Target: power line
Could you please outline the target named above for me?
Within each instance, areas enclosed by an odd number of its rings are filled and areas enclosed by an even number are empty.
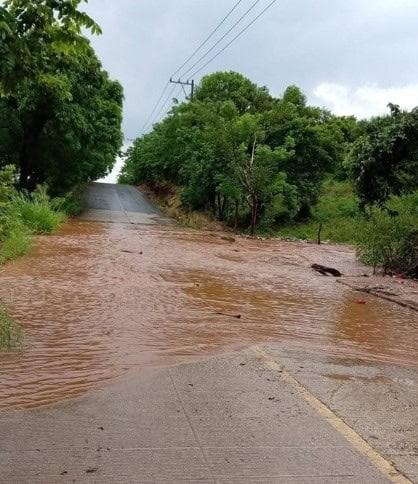
[[[172,107],[174,103],[173,101],[176,100],[176,103],[180,103],[179,96],[180,96],[182,92],[182,88],[180,87],[176,89],[175,89],[171,98],[171,102],[163,112],[159,118],[157,118],[158,121],[164,118],[170,110]]]
[[[199,58],[188,70],[183,73],[180,77],[184,77],[190,72],[211,52],[234,30],[236,26],[240,24],[244,19],[257,5],[261,0],[256,0],[246,11],[227,31],[218,41]],[[194,76],[189,76],[192,77]]]
[[[225,16],[221,21],[209,35],[195,50],[185,61],[172,75],[171,77],[175,77],[188,63],[192,59],[208,42],[215,34],[231,15],[238,7],[242,2],[244,0],[238,0],[231,9]]]
[[[164,87],[160,96],[158,100],[154,106],[150,114],[144,124],[141,130],[141,131],[143,134],[145,130],[157,109],[165,94],[170,84],[168,80],[166,84]]]
[[[211,58],[201,67],[197,70],[192,73],[190,77],[193,77],[202,71],[206,67],[215,59],[220,55],[236,40],[247,30],[268,10],[278,1],[276,0],[272,0],[250,23],[243,29],[227,44]]]
[[[175,84],[165,99],[160,109],[150,122],[147,123],[144,129],[144,133],[145,132],[147,128],[152,126],[157,120],[161,119],[161,115],[169,102],[173,97],[176,90],[178,90],[178,86],[176,85]],[[168,111],[169,107],[166,112],[168,112]],[[181,87],[180,90],[181,92]]]
[[[195,50],[187,60],[172,74],[171,78],[172,78],[187,65],[187,64],[208,42],[237,8],[241,4],[243,0],[238,0],[231,9],[224,17],[221,21],[209,35]],[[150,114],[146,120],[141,130],[141,133],[144,133],[146,129],[149,125],[163,98],[169,86],[170,82],[169,80],[164,87],[161,94],[153,108]],[[164,103],[159,112],[156,117],[158,117],[163,109]]]
[[[154,116],[169,87],[171,78],[164,87],[161,94],[141,130],[143,134],[151,126],[159,119],[167,104],[173,97],[176,88],[176,84],[165,99],[156,115]],[[213,56],[201,67],[192,73],[190,77],[193,77],[199,73],[220,55],[242,35],[268,10],[278,1],[272,0],[263,10],[221,49]],[[190,72],[211,52],[234,30],[257,5],[262,0],[256,0],[247,10],[228,30],[213,46],[209,49],[184,73],[179,78],[183,77]],[[231,15],[236,10],[243,0],[238,0],[227,14],[209,35],[198,47],[186,61],[175,72],[172,77],[178,73],[208,42]],[[164,116],[171,107],[171,104],[165,112]],[[181,94],[181,87],[179,92]]]

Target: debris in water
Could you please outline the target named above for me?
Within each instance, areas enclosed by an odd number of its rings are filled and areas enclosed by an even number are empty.
[[[98,468],[90,468],[85,471],[87,474],[96,473],[98,470]]]
[[[323,275],[328,276],[329,274],[335,277],[341,277],[342,275],[343,274],[339,271],[333,268],[328,267],[318,264],[313,264],[312,263],[311,268]]]
[[[215,312],[216,315],[219,315],[233,318],[240,319],[242,318],[241,314],[236,315],[230,314],[219,312]]]

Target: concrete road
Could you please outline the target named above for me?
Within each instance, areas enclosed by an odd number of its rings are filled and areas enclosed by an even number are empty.
[[[0,414],[0,483],[49,483],[72,482],[123,483],[180,483],[201,482],[234,483],[362,483],[409,482],[394,466],[306,388],[266,349],[253,348],[239,353],[170,368],[145,370],[106,387],[95,390],[82,398],[49,408],[22,412],[8,412]],[[411,479],[417,478],[411,466],[408,470]],[[353,406],[351,397],[346,404]]]
[[[154,205],[148,200],[146,196],[133,186],[116,184],[94,183],[88,188],[85,197],[86,210],[81,214],[80,218],[93,221],[123,223],[154,225],[170,223]]]
[[[192,483],[196,482],[227,483],[399,483],[418,482],[417,422],[418,418],[417,370],[394,366],[333,359],[316,353],[271,344],[167,368],[139,369],[116,381],[90,391],[84,396],[55,405],[26,411],[5,411],[0,413],[0,482],[5,484],[24,483]],[[127,223],[157,223],[165,220],[134,187],[94,184],[88,194],[89,208],[83,216],[88,219]]]

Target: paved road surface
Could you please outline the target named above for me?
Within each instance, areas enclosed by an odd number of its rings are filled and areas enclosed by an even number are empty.
[[[146,196],[133,186],[125,185],[98,183],[94,183],[88,189],[86,195],[86,209],[80,217],[84,219],[105,222],[113,222],[137,224],[156,224],[169,222],[154,205],[153,206]]]
[[[0,413],[0,482],[5,484],[22,483],[203,483],[353,483],[418,482],[416,442],[417,400],[417,371],[388,366],[325,360],[319,355],[275,345],[250,348],[234,353],[168,368],[139,370],[122,379],[91,391],[82,397],[56,405],[27,411],[7,411]],[[131,187],[94,184],[88,194],[89,209],[84,218],[126,223],[158,223],[160,215],[141,194]]]

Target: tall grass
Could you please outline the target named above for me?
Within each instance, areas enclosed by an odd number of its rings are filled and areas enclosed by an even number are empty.
[[[330,180],[325,183],[318,203],[314,210],[311,218],[307,221],[289,224],[278,228],[274,234],[279,236],[305,240],[316,240],[318,235],[318,231],[321,224],[322,224],[321,236],[322,240],[327,240],[338,243],[352,243],[355,241],[358,228],[358,202],[351,186],[348,182],[342,182]]]
[[[24,255],[31,249],[32,245],[31,235],[29,231],[23,226],[16,226],[15,228],[11,229],[4,241],[0,243],[0,264],[2,264],[9,260],[15,259]]]
[[[32,193],[17,191],[14,185],[15,179],[15,169],[12,165],[0,170],[0,264],[23,255],[31,248],[31,234],[48,234],[54,232],[66,218],[62,208],[66,199],[50,199],[46,187],[40,186]]]
[[[65,214],[59,210],[63,202],[59,199],[50,199],[44,186],[40,186],[32,193],[16,193],[12,198],[12,207],[17,213],[24,225],[34,234],[48,234],[54,232],[65,219]]]
[[[20,326],[8,313],[5,308],[0,305],[0,350],[8,350],[12,349],[17,348],[21,345],[22,341],[22,331]]]

